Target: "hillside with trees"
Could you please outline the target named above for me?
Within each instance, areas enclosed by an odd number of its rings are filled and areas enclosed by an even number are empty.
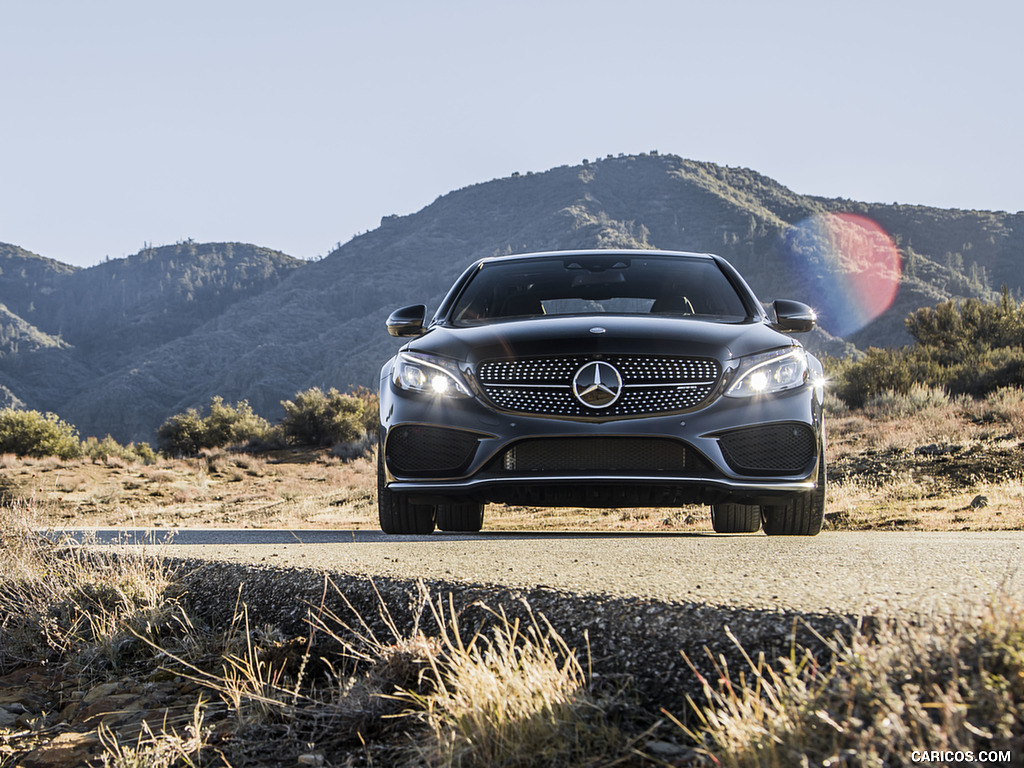
[[[450,192],[415,214],[383,217],[379,228],[356,237],[319,262],[303,262],[253,245],[185,243],[143,250],[131,257],[77,270],[9,246],[0,246],[0,304],[56,345],[20,344],[0,361],[0,392],[28,407],[54,412],[77,425],[84,435],[110,433],[121,440],[152,440],[156,429],[169,415],[207,404],[214,397],[250,403],[257,414],[273,420],[283,417],[282,400],[308,388],[377,387],[380,366],[398,345],[382,328],[389,311],[407,303],[437,304],[455,277],[475,258],[518,252],[568,248],[654,248],[717,252],[735,263],[763,301],[786,296],[818,307],[822,328],[806,338],[811,348],[839,357],[871,347],[897,347],[912,342],[903,321],[913,311],[954,299],[996,300],[1001,285],[1018,301],[1024,280],[1024,214],[950,210],[805,197],[756,172],[652,153],[591,160],[534,174],[518,174]],[[878,317],[840,338],[844,310],[827,299],[836,283],[872,268],[853,257],[830,268],[821,257],[822,235],[801,225],[836,212],[858,214],[880,223],[898,249],[903,267],[893,304]]]

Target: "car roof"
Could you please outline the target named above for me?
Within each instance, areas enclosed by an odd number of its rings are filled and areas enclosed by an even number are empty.
[[[626,255],[633,256],[655,256],[693,258],[712,260],[717,258],[714,254],[697,252],[645,249],[571,249],[569,250],[558,250],[502,255],[482,258],[477,261],[477,265],[508,260],[553,258]]]

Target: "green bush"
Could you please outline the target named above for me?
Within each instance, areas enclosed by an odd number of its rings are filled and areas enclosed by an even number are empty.
[[[915,341],[915,345],[898,349],[871,349],[858,360],[826,360],[831,391],[850,407],[859,408],[888,392],[898,396],[909,395],[913,387],[918,386],[944,390],[951,395],[968,395],[977,399],[1003,387],[1024,386],[1024,309],[1004,290],[1000,301],[987,303],[976,299],[943,302],[934,308],[922,308],[911,314],[905,322]]]
[[[211,401],[210,414],[205,420],[207,447],[219,447],[231,444],[236,444],[265,438],[271,429],[268,422],[256,414],[246,400],[238,402],[234,407],[227,405],[219,395]]]
[[[286,413],[281,425],[282,434],[291,442],[302,445],[329,446],[360,440],[367,432],[365,420],[367,400],[357,396],[341,394],[335,387],[324,393],[318,386],[295,395],[295,400],[281,401]]]
[[[197,454],[204,445],[205,435],[204,419],[198,411],[192,407],[185,412],[170,416],[160,427],[157,432],[159,449],[164,452],[176,456]]]
[[[325,392],[315,387],[295,395],[294,400],[281,401],[286,415],[279,426],[272,428],[266,420],[254,413],[246,400],[230,406],[220,397],[213,397],[206,417],[194,407],[168,418],[158,430],[158,446],[164,453],[177,456],[198,454],[201,450],[247,443],[254,451],[287,445],[320,446],[347,446],[344,456],[351,458],[364,455],[376,437],[379,419],[377,394],[361,386],[348,395],[333,388]]]
[[[57,456],[63,459],[76,458],[81,455],[82,448],[76,428],[60,419],[56,414],[6,408],[0,411],[0,452],[16,454],[20,456],[38,457]]]
[[[82,445],[82,451],[85,456],[95,462],[104,462],[113,457],[131,463],[142,462],[148,464],[156,462],[156,455],[149,443],[129,443],[126,447],[118,443],[108,434],[102,441],[92,437],[87,438]]]
[[[933,308],[922,308],[911,314],[906,320],[907,329],[918,345],[940,351],[949,362],[961,361],[991,349],[1020,347],[1024,341],[1024,306],[1019,306],[1004,286],[1000,300],[996,302],[985,302],[974,298],[963,301],[946,301]]]
[[[254,413],[247,401],[240,401],[233,407],[224,402],[219,395],[211,400],[209,416],[203,417],[197,409],[192,408],[168,418],[158,430],[158,445],[161,450],[171,455],[194,455],[204,448],[214,448],[266,438],[271,429],[267,421]]]
[[[380,429],[379,400],[379,394],[363,386],[359,386],[352,390],[350,395],[362,401],[363,405],[362,428],[371,439],[376,440]]]

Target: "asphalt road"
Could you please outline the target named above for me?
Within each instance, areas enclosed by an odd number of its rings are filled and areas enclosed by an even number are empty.
[[[132,543],[167,556],[300,568],[361,576],[413,578],[525,588],[544,586],[579,593],[649,598],[664,601],[809,612],[882,613],[943,610],[984,599],[1024,598],[1024,532],[940,533],[888,532],[827,532],[813,538],[770,538],[762,534],[737,536],[691,534],[506,532],[417,536],[389,536],[370,531],[205,529],[175,531],[100,530],[88,532],[99,543]]]

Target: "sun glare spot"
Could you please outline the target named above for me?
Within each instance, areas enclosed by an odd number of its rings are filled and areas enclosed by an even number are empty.
[[[899,252],[892,239],[877,223],[867,217],[850,213],[817,215],[801,221],[787,234],[785,248],[799,270],[811,278],[817,294],[810,298],[818,311],[822,327],[833,334],[845,336],[864,328],[892,305],[898,291],[902,268]]]

